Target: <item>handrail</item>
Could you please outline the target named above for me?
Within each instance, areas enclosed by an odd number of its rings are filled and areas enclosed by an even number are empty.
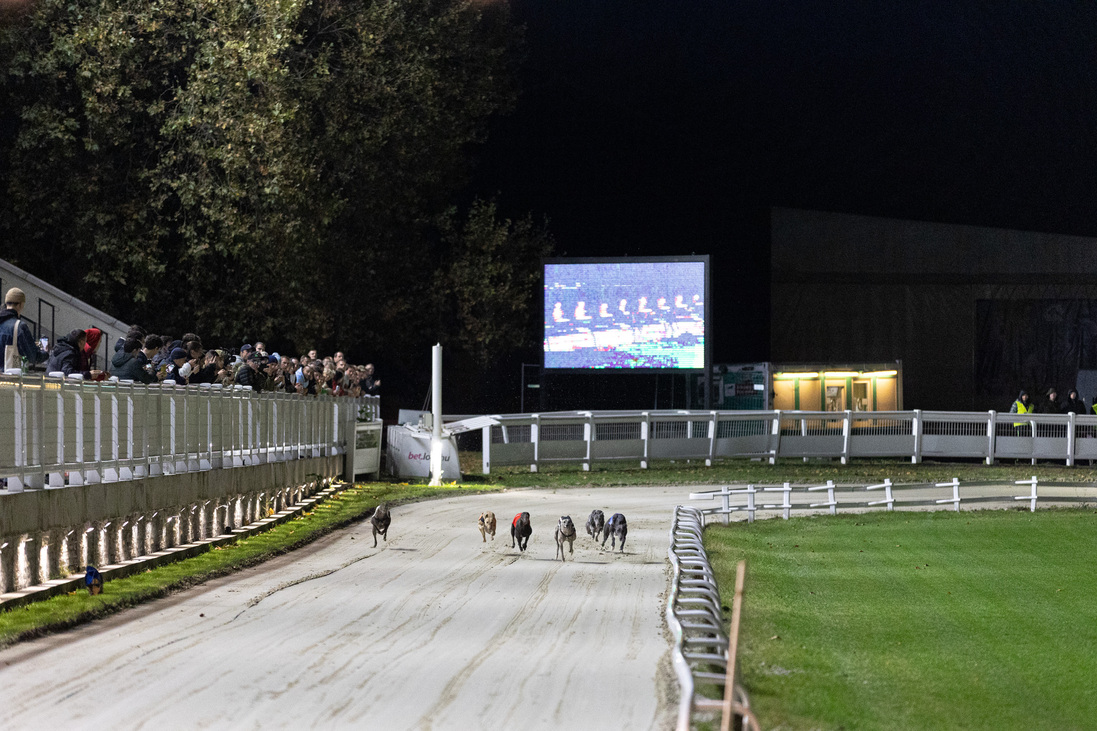
[[[726,679],[729,639],[724,631],[718,589],[702,543],[703,521],[702,513],[696,507],[678,505],[673,515],[668,554],[672,569],[672,581],[665,616],[673,638],[672,663],[681,688],[676,725],[677,731],[690,731],[693,709],[723,710],[724,700],[697,696],[695,676],[715,685],[722,685]],[[744,688],[738,683],[734,683],[732,711],[743,718],[743,729],[759,729],[757,722],[749,707],[749,699]],[[692,664],[725,668],[719,673],[695,668]]]
[[[301,458],[342,455],[353,447],[356,422],[378,419],[379,397],[302,397],[296,394],[252,392],[251,388],[210,385],[136,384],[124,381],[99,382],[28,375],[0,375],[0,381],[0,447],[0,478],[7,478],[7,492],[19,492],[26,488],[55,488],[276,462]]]
[[[529,465],[532,472],[550,462],[581,462],[586,470],[595,461],[636,460],[646,469],[652,459],[695,459],[708,465],[723,458],[762,458],[774,464],[778,459],[838,459],[844,464],[855,458],[902,457],[917,463],[926,458],[980,458],[990,464],[1000,459],[1061,460],[1071,467],[1084,460],[1097,461],[1097,414],[1015,414],[994,412],[896,411],[891,412],[733,411],[652,410],[648,411],[580,411],[490,415],[491,425],[482,427],[484,470],[489,473],[491,465]]]

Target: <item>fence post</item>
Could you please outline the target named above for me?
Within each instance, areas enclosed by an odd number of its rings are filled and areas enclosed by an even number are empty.
[[[643,445],[643,457],[641,461],[641,469],[648,469],[650,453],[650,441],[651,435],[650,412],[642,412],[641,433],[641,438]]]
[[[711,467],[713,463],[715,455],[716,438],[717,430],[717,411],[713,410],[710,413],[710,420],[708,424],[709,436],[710,442],[708,456],[705,463],[706,467]]]
[[[484,474],[490,474],[490,450],[492,425],[487,425],[482,428],[482,470]]]
[[[539,456],[539,447],[540,433],[539,435],[540,418],[539,414],[532,414],[530,427],[531,435],[531,440],[533,451],[533,462],[530,467],[530,471],[534,473],[538,472]]]
[[[773,413],[773,420],[771,426],[770,454],[769,461],[771,465],[775,464],[779,455],[781,439],[781,411],[776,409]]]
[[[112,482],[120,480],[120,473],[118,463],[120,458],[119,407],[117,385],[109,393],[110,415],[110,435],[109,446],[111,453],[110,458],[112,462],[112,466],[105,468],[103,477],[105,482]],[[96,387],[100,391],[104,388],[101,383]]]
[[[62,390],[73,393],[73,413],[75,441],[74,446],[74,461],[77,466],[69,474],[69,485],[83,485],[88,483],[83,470],[85,463],[84,445],[85,441],[84,427],[85,425],[83,395],[77,391],[70,391],[67,387],[67,382],[63,380],[61,386]]]
[[[791,503],[791,485],[788,481],[783,484],[783,500],[782,504],[783,510],[783,518],[786,520],[790,519]]]
[[[923,429],[922,412],[918,409],[913,410],[912,428],[914,439],[914,452],[911,459],[913,464],[919,464],[922,460],[922,443]]]
[[[754,485],[748,483],[747,490],[747,501],[748,523],[754,523],[756,506],[755,501],[756,490]],[[725,498],[725,505],[727,505],[727,498]]]
[[[987,434],[988,440],[988,450],[985,462],[988,465],[993,465],[995,460],[996,444],[996,411],[990,410],[988,414]]]
[[[1075,456],[1075,436],[1076,432],[1075,421],[1076,415],[1073,411],[1068,413],[1067,436],[1067,451],[1066,466],[1070,467],[1074,466]]]
[[[592,412],[586,412],[586,421],[584,425],[585,457],[582,466],[584,471],[590,471],[592,455],[592,442],[594,435],[594,417]]]
[[[843,450],[841,458],[841,464],[848,464],[850,458],[852,413],[849,409],[844,412],[843,425]]]
[[[807,437],[807,421],[802,414],[800,417],[800,433],[801,437]],[[801,460],[805,463],[809,462],[809,457],[804,456]]]
[[[57,419],[56,424],[57,451],[56,455],[57,467],[57,472],[47,474],[45,488],[60,488],[65,486],[65,431],[64,408],[64,392],[63,387],[59,387],[56,394]],[[45,392],[42,397],[45,398]]]

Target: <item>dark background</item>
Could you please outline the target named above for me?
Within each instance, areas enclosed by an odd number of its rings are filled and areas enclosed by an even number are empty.
[[[479,160],[473,189],[498,195],[504,212],[545,214],[562,256],[709,254],[713,260],[714,362],[749,362],[769,359],[769,209],[773,205],[911,219],[1087,235],[1097,233],[1094,208],[1097,164],[1097,4],[1057,2],[843,3],[611,0],[510,0],[515,18],[528,28],[522,95],[515,113],[497,122]],[[651,377],[558,379],[556,408],[575,408],[586,398],[591,407],[651,407],[656,386]],[[506,364],[516,383],[500,383],[517,410],[518,365]],[[537,363],[540,353],[534,349],[520,359]]]

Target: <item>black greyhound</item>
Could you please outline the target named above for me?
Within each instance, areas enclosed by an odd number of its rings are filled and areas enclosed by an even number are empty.
[[[528,512],[522,512],[514,517],[511,528],[512,544],[512,548],[515,547],[515,541],[520,551],[525,551],[532,531],[530,520],[530,516]]]
[[[628,531],[627,522],[624,515],[616,512],[605,525],[602,545],[604,548],[605,541],[612,536],[611,547],[611,551],[615,546],[618,538],[621,544],[620,549],[623,552]]]

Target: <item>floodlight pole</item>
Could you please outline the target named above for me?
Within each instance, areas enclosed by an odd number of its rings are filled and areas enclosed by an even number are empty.
[[[432,347],[432,429],[430,459],[430,467],[431,477],[429,486],[440,486],[442,475],[442,442],[441,438],[442,422],[442,347],[439,343]]]

